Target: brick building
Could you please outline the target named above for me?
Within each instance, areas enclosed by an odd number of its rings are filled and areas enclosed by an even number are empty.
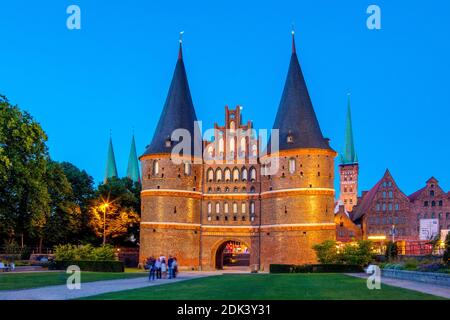
[[[297,264],[315,262],[317,258],[311,246],[328,239],[335,239],[334,206],[334,160],[336,153],[323,136],[313,108],[298,60],[293,36],[291,57],[284,89],[273,128],[279,130],[279,151],[271,150],[272,140],[267,143],[267,152],[261,153],[256,135],[252,134],[252,122],[243,123],[240,108],[232,109],[225,107],[225,120],[222,125],[214,124],[214,138],[210,141],[203,141],[196,122],[197,118],[190,93],[180,45],[178,60],[165,104],[151,143],[140,158],[142,166],[142,206],[140,256],[141,263],[150,255],[169,254],[176,255],[183,268],[208,270],[230,265],[245,265],[255,269],[267,269],[271,263],[290,263]],[[189,155],[176,153],[172,133],[177,129],[182,129],[194,138],[183,143],[192,147]],[[278,170],[274,170],[273,164],[278,164]]]
[[[420,221],[423,219],[438,219],[438,235],[440,230],[446,230],[450,229],[450,200],[449,193],[444,192],[440,187],[437,180],[433,177],[429,179],[424,187],[408,196],[403,193],[387,169],[385,173],[370,191],[363,193],[353,211],[349,214],[354,223],[361,227],[363,238],[368,239],[404,241],[409,242],[416,242],[422,240],[429,240],[433,237],[431,236],[426,239],[420,239]]]

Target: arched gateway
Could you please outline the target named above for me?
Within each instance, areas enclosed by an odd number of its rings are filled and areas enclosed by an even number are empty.
[[[215,253],[215,269],[222,269],[232,267],[250,267],[250,249],[244,242],[233,240],[228,240],[221,243],[218,247]]]

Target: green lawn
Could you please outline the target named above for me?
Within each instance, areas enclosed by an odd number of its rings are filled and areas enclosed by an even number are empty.
[[[0,290],[13,290],[39,287],[55,285],[65,284],[69,275],[64,272],[31,272],[29,273],[0,273]],[[110,280],[130,278],[146,276],[144,273],[131,272],[122,273],[100,272],[81,272],[81,282],[90,282],[104,280]]]
[[[416,300],[441,299],[438,297],[400,288],[382,285],[381,290],[368,290],[366,284],[366,280],[339,274],[261,274],[259,275],[226,275],[195,279],[171,284],[105,294],[84,298],[92,300],[102,299],[123,300],[169,300],[173,299],[190,300],[244,299],[253,300],[275,299],[280,300],[288,299],[315,300],[336,300],[343,299],[366,300]]]

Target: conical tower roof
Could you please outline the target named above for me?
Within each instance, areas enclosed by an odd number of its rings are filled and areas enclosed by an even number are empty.
[[[288,71],[284,88],[273,128],[279,130],[279,147],[280,151],[285,150],[303,148],[310,148],[331,149],[329,145],[328,140],[323,137],[309,94],[298,59],[295,45],[294,32],[292,32],[292,52]],[[270,149],[270,141],[268,146]]]
[[[113,146],[112,139],[110,136],[107,157],[106,168],[105,172],[104,183],[106,183],[108,179],[115,177],[118,177],[116,164]]]
[[[197,119],[189,87],[182,54],[182,44],[180,39],[180,44],[178,58],[175,68],[172,80],[163,109],[151,143],[147,148],[143,155],[171,153],[172,147],[177,143],[175,142],[168,145],[167,142],[170,138],[174,130],[179,129],[186,129],[191,135],[192,148],[190,152],[194,153],[194,133],[199,131],[198,125],[194,122],[198,120]],[[198,138],[198,146],[201,146],[201,134]]]
[[[137,182],[141,182],[139,170],[139,167],[137,155],[135,141],[134,135],[133,134],[132,138],[130,151],[128,160],[127,173],[127,177],[131,179],[132,181]]]
[[[341,164],[353,164],[358,162],[358,161],[354,145],[352,126],[351,110],[350,103],[350,95],[348,95],[348,102],[346,122],[345,137],[345,147],[344,152],[341,156]]]

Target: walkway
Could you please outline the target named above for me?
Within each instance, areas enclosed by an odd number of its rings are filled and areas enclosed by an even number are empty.
[[[381,282],[382,286],[384,284],[402,288],[408,289],[425,293],[450,299],[450,288],[448,287],[435,285],[433,284],[429,284],[422,282],[418,282],[400,279],[382,277]],[[353,274],[355,273],[350,273],[346,275],[362,278],[368,278],[369,274],[361,273]]]
[[[0,300],[64,300],[73,299],[101,294],[103,293],[120,291],[160,285],[188,280],[198,278],[222,274],[222,272],[180,272],[176,279],[161,279],[150,282],[147,277],[143,277],[127,279],[89,282],[85,283],[81,283],[81,290],[69,290],[66,285],[61,285],[44,287],[31,289],[4,291],[0,291]]]

